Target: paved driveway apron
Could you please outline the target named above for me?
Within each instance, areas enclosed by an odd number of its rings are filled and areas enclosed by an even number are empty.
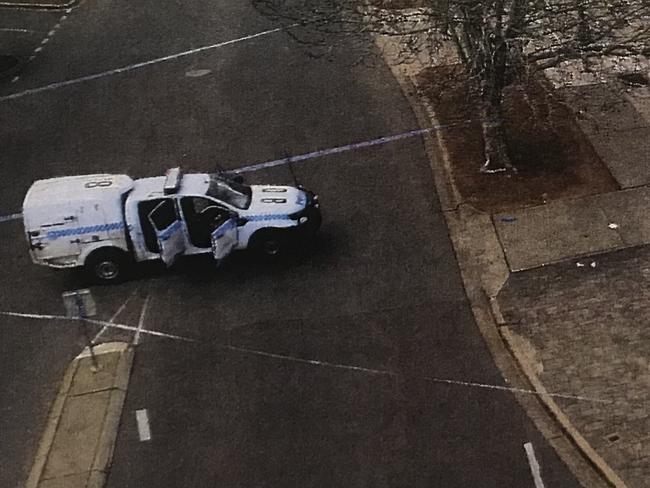
[[[142,327],[193,338],[191,343],[142,336],[109,484],[114,487],[243,486],[534,486],[522,444],[532,441],[549,486],[577,486],[507,392],[437,383],[441,379],[503,384],[471,319],[421,142],[414,138],[389,145],[303,162],[295,168],[300,180],[322,194],[325,222],[317,248],[280,265],[254,266],[243,256],[235,256],[221,269],[210,272],[208,263],[188,263],[169,274],[145,276],[136,303],[151,293]],[[3,207],[15,211],[30,181],[37,177],[84,172],[127,172],[135,176],[155,174],[176,163],[198,171],[213,169],[217,163],[230,168],[275,158],[415,129],[415,120],[389,72],[379,64],[369,67],[355,65],[360,53],[350,46],[334,49],[332,58],[311,58],[283,33],[253,40],[3,102],[0,113],[15,122],[0,129],[15,179],[0,182]],[[175,3],[83,3],[43,51],[42,64],[32,66],[8,93],[131,64],[163,55],[233,39],[274,27],[241,2],[212,3],[198,0],[179,6]],[[95,290],[102,315],[107,319],[135,289],[133,284]],[[251,181],[291,182],[286,166],[249,175]],[[139,443],[134,411],[149,411],[152,440]],[[42,292],[51,299],[52,312],[62,290],[78,284],[58,282]],[[8,301],[19,306],[26,289],[7,289]],[[136,325],[140,316],[131,310],[121,321]],[[51,311],[45,299],[38,306],[41,313]]]

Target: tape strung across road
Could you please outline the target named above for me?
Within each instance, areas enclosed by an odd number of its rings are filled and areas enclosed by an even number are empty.
[[[5,222],[16,220],[18,220],[22,218],[22,213],[13,213],[13,214],[2,216],[0,216],[0,223]]]
[[[267,169],[292,163],[300,162],[312,159],[361,149],[390,143],[423,135],[432,132],[469,124],[472,120],[467,120],[452,124],[439,125],[421,129],[412,130],[405,132],[381,137],[374,139],[318,150],[302,154],[245,166],[227,171],[235,174],[251,172]],[[22,213],[14,213],[9,215],[0,216],[0,223],[21,219]]]
[[[82,319],[59,315],[39,314],[25,313],[6,311],[0,311],[0,315],[16,317],[44,320],[79,321]],[[134,332],[138,333],[139,327],[86,318],[85,322],[96,325]],[[146,330],[140,328],[140,334],[144,334],[171,339],[187,342],[197,342],[193,339],[171,334],[164,333],[148,329]]]
[[[418,129],[365,141],[358,142],[315,151],[303,154],[245,166],[227,171],[236,174],[257,171],[287,164],[340,153],[356,150],[369,147],[386,144],[401,140],[419,136],[436,131],[466,125],[472,122],[470,119],[453,124],[439,125],[426,128]]]
[[[212,343],[212,346],[225,350],[286,361],[316,366],[357,372],[374,375],[396,378],[403,376],[390,370],[378,369],[298,357],[224,344]],[[537,391],[513,387],[481,383],[476,382],[426,376],[417,377],[428,382],[456,386],[476,388],[497,391],[535,395],[540,395]],[[164,338],[186,342],[197,343],[202,341],[195,339],[122,324],[112,323],[100,320],[86,319],[86,322],[111,328],[121,329]],[[47,320],[76,321],[81,320],[59,315],[35,314],[5,311],[0,311],[0,315]],[[610,400],[560,393],[548,393],[549,396],[598,403],[611,403]]]

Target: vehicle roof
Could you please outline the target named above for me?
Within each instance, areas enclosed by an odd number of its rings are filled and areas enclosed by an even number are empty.
[[[35,181],[27,192],[24,202],[24,207],[32,207],[66,203],[71,201],[102,200],[114,200],[135,186],[133,181],[128,175],[94,174],[75,176],[59,177]],[[110,185],[102,186],[95,183],[110,181]]]
[[[165,180],[165,176],[144,178],[135,180],[133,190],[128,197],[137,201],[163,197],[164,193],[163,188]],[[179,195],[204,195],[207,191],[209,184],[209,174],[183,174],[180,187],[176,194]]]

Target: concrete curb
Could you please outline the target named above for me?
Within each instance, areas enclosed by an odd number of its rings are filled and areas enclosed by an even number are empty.
[[[596,452],[582,436],[548,394],[536,375],[529,376],[532,371],[510,347],[508,340],[499,332],[504,321],[495,298],[508,278],[510,272],[491,216],[464,204],[454,184],[441,134],[435,133],[436,146],[424,136],[426,151],[430,161],[437,193],[442,207],[468,299],[477,325],[498,367],[507,383],[522,389],[534,389],[538,396],[515,394],[517,400],[537,427],[577,479],[586,488],[608,487],[627,488],[611,468]],[[391,59],[385,59],[415,114],[419,124],[423,128],[438,125],[433,108],[419,99],[416,78],[391,65]],[[383,39],[377,44],[381,51],[387,43],[396,41]],[[476,248],[477,241],[483,243],[479,253]]]
[[[101,488],[105,482],[107,469],[110,465],[129,380],[134,357],[134,350],[128,343],[107,343],[96,346],[96,356],[101,367],[105,368],[102,374],[89,373],[89,356],[87,348],[71,362],[65,374],[59,391],[51,408],[44,433],[41,439],[25,488],[47,488],[57,486],[95,488]],[[82,419],[81,428],[73,433],[67,432],[64,425],[84,416],[83,408],[74,402],[82,397],[85,402],[92,398],[104,408],[103,414],[98,421],[84,424]],[[86,453],[89,461],[84,469],[70,469],[70,460],[73,448]],[[82,445],[70,446],[66,440],[68,435],[74,435],[75,439],[85,440]]]
[[[508,326],[503,326],[499,330],[507,346],[517,361],[520,367],[536,392],[540,400],[558,422],[564,431],[606,480],[610,485],[616,488],[627,488],[627,486],[598,453],[593,449],[589,443],[572,424],[570,421],[550,395],[538,377],[533,368],[519,350],[514,339],[513,333]]]
[[[59,423],[66,399],[79,363],[75,358],[68,368],[63,379],[62,384],[49,413],[45,430],[40,442],[34,462],[25,486],[25,488],[36,488],[38,484],[46,463]]]

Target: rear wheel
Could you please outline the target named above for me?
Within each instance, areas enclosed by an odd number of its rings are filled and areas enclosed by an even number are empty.
[[[129,262],[127,255],[123,251],[116,249],[101,249],[91,253],[86,260],[85,265],[86,272],[93,281],[102,284],[120,283],[125,277]]]

